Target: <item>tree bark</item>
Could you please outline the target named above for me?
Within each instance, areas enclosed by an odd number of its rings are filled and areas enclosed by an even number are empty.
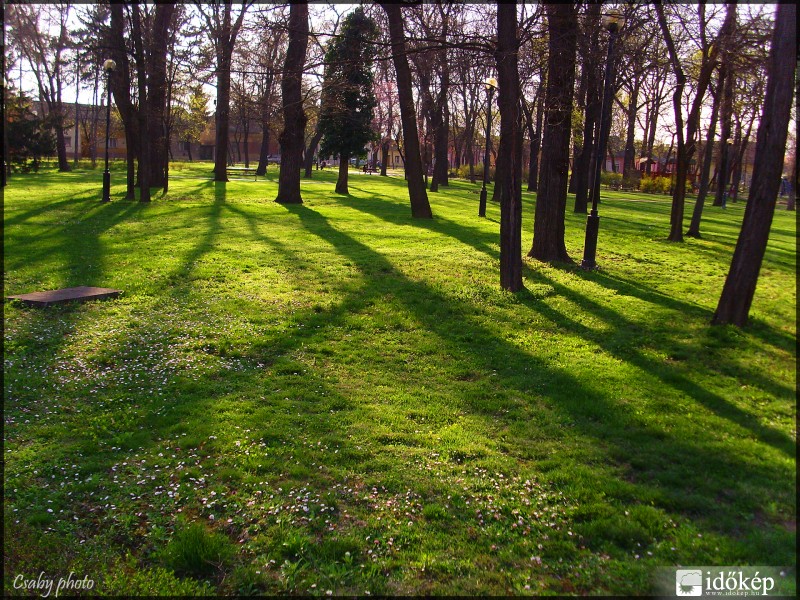
[[[168,160],[168,146],[166,132],[166,126],[167,108],[166,104],[167,90],[167,45],[169,37],[169,31],[176,4],[160,3],[155,6],[155,14],[153,22],[152,46],[149,50],[147,64],[148,108],[150,112],[148,120],[148,144],[150,148],[149,179],[151,187],[164,187],[166,182],[166,167]]]
[[[775,27],[772,42],[765,100],[757,136],[753,178],[741,230],[730,267],[717,308],[711,324],[732,324],[742,327],[746,325],[768,239],[780,184],[793,95],[796,63],[796,4],[779,4],[776,13]]]
[[[498,101],[501,119],[498,155],[505,156],[509,177],[496,183],[504,188],[501,198],[500,249],[500,280],[502,288],[514,292],[523,289],[521,247],[521,199],[522,177],[522,132],[519,106],[520,94],[518,63],[519,40],[517,30],[517,9],[516,2],[504,2],[497,5],[497,20],[498,42],[496,56],[499,94]]]
[[[571,4],[546,4],[549,37],[548,78],[546,93],[546,121],[544,129],[541,174],[535,212],[533,244],[528,256],[547,262],[554,261],[571,261],[565,246],[565,213],[567,193],[572,100],[575,78],[575,72],[577,16],[575,7]]]
[[[339,169],[337,181],[335,188],[335,192],[340,194],[349,195],[348,182],[349,162],[350,156],[342,154],[339,158]]]
[[[303,69],[305,63],[309,32],[308,3],[291,3],[289,22],[289,40],[281,85],[283,106],[284,128],[279,137],[281,149],[281,160],[279,176],[279,188],[276,202],[288,204],[302,204],[300,189],[300,171],[302,164],[302,154],[304,147],[304,135],[307,118],[303,108],[303,99],[301,86]]]
[[[406,50],[403,20],[400,5],[389,2],[379,2],[387,14],[389,24],[393,63],[395,67],[403,133],[404,149],[403,155],[405,171],[411,206],[412,216],[416,218],[432,218],[432,211],[428,199],[423,174],[413,95],[412,80]]]
[[[387,163],[389,159],[390,142],[385,140],[381,146],[381,163],[380,176],[387,176]]]

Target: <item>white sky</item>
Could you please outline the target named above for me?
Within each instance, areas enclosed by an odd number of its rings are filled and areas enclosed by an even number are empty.
[[[323,23],[326,19],[335,18],[333,7],[342,16],[356,8],[359,4],[321,3],[311,3],[309,6],[310,10],[311,30],[319,32],[324,29]],[[33,97],[38,97],[36,81],[27,63],[23,61],[23,65],[17,65],[12,75],[12,79],[17,86],[21,86],[26,93]],[[660,131],[656,138],[666,144],[670,143],[671,135],[666,131],[666,127],[674,127],[674,120],[671,99],[664,107],[660,123]],[[63,91],[63,101],[72,104],[75,100],[75,85],[65,87]],[[215,85],[205,85],[205,90],[211,99],[208,107],[210,111],[214,111],[214,99],[216,95]],[[82,87],[78,99],[83,103],[90,102],[92,91]],[[77,27],[78,23],[74,8],[71,17],[71,23]],[[706,108],[703,113],[704,122],[708,121],[710,109]],[[796,132],[796,124],[792,120],[791,127],[792,132]],[[643,135],[637,124],[637,139]],[[755,138],[755,128],[751,136]],[[77,5],[79,11],[81,5]]]

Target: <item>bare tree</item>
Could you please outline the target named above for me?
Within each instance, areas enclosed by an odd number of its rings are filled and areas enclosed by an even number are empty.
[[[708,21],[706,17],[705,7],[702,3],[698,5],[699,49],[701,53],[701,60],[696,86],[696,92],[685,121],[682,107],[684,91],[687,84],[687,76],[665,14],[663,5],[658,1],[655,6],[659,24],[667,47],[677,84],[673,93],[673,101],[677,138],[677,154],[675,168],[675,181],[672,200],[669,241],[683,242],[683,222],[686,192],[686,186],[689,163],[695,152],[697,143],[696,136],[699,126],[699,118],[703,100],[711,79],[711,75],[717,63],[720,45],[716,38],[710,39],[707,33]]]
[[[433,218],[425,186],[420,153],[416,114],[414,106],[412,79],[406,49],[403,18],[400,5],[388,2],[378,2],[386,12],[389,22],[390,39],[392,47],[392,58],[395,66],[403,134],[405,167],[407,183],[411,204],[412,216],[416,218]]]
[[[795,82],[796,60],[796,4],[778,4],[772,43],[765,100],[757,135],[756,154],[753,177],[741,230],[721,296],[711,324],[732,324],[742,327],[746,325],[768,239],[780,184]]]
[[[194,0],[198,12],[206,27],[206,32],[215,52],[217,79],[215,154],[214,180],[223,182],[228,181],[227,173],[230,115],[230,98],[232,57],[237,37],[241,29],[245,14],[255,0],[242,0],[238,15],[233,19],[233,5],[229,2],[208,4]]]
[[[68,62],[66,56],[70,43],[70,39],[67,24],[71,10],[71,2],[61,2],[54,5],[24,4],[12,4],[8,6],[9,34],[9,41],[15,45],[28,62],[36,80],[40,99],[55,125],[56,143],[59,171],[70,171],[70,166],[67,157],[64,131],[67,126],[62,96],[67,74],[66,66]],[[52,27],[54,34],[49,33]]]

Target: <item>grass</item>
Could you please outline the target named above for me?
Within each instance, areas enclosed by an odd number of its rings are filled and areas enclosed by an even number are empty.
[[[84,284],[125,290],[120,300],[32,309],[10,301],[4,305],[5,593],[14,593],[13,577],[74,573],[95,580],[93,593],[186,594],[648,594],[656,567],[684,565],[796,565],[796,221],[793,213],[777,212],[748,328],[709,327],[740,226],[744,203],[705,210],[702,239],[668,244],[669,198],[628,193],[603,194],[597,272],[525,260],[525,292],[509,294],[499,289],[499,207],[491,202],[485,219],[477,218],[478,187],[459,180],[430,197],[435,220],[412,220],[403,178],[351,173],[350,196],[335,195],[333,169],[303,181],[303,206],[278,206],[275,168],[266,180],[213,183],[207,162],[173,169],[169,192],[148,205],[123,201],[123,172],[114,172],[113,203],[100,205],[100,171],[13,176],[4,194],[5,295]],[[567,213],[567,249],[580,261],[585,216]],[[525,193],[524,246],[531,244],[534,198]]]

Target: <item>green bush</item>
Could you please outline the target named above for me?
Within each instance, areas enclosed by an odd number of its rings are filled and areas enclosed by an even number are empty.
[[[601,177],[600,175],[601,184],[612,187],[619,187],[622,183],[623,177],[621,173],[615,172],[601,171]]]
[[[672,186],[672,178],[663,176],[649,177],[646,176],[641,178],[639,185],[640,191],[650,193],[670,194]],[[686,192],[692,192],[692,183],[687,178],[686,185]]]

